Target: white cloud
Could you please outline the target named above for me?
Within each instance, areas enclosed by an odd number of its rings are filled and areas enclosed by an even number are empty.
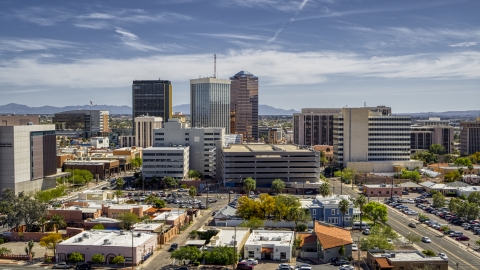
[[[195,35],[208,36],[217,38],[230,39],[252,40],[266,40],[267,38],[262,36],[256,35],[245,35],[237,34],[219,33],[195,33]]]
[[[299,85],[320,84],[332,77],[342,76],[359,79],[369,77],[377,78],[458,79],[480,79],[480,52],[470,52],[438,54],[420,54],[391,57],[387,56],[367,57],[357,54],[350,54],[331,52],[311,52],[297,53],[273,51],[245,50],[233,51],[223,55],[217,54],[218,59],[221,63],[221,74],[234,74],[240,70],[245,69],[260,77],[263,85]],[[184,55],[162,55],[139,58],[117,60],[111,59],[89,59],[68,63],[61,63],[43,62],[36,58],[26,58],[0,62],[0,79],[3,85],[36,87],[40,86],[78,88],[123,87],[130,85],[132,80],[140,76],[144,78],[167,78],[175,82],[183,82],[200,74],[205,74],[205,69],[211,61],[212,56],[208,54],[192,54]]]
[[[2,38],[0,41],[0,51],[11,51],[15,52],[32,51],[44,50],[57,49],[62,49],[71,48],[75,47],[75,43],[60,40],[48,39],[31,39],[9,38]]]
[[[451,47],[465,47],[478,46],[476,45],[480,42],[464,42],[460,43],[449,45]]]
[[[6,14],[5,17],[15,17],[21,20],[37,24],[43,26],[52,26],[56,24],[67,20],[71,18],[71,14],[63,9],[55,8],[31,7],[21,10],[15,10],[11,13]]]
[[[178,45],[174,44],[148,44],[140,40],[138,36],[126,30],[119,28],[117,28],[115,32],[120,34],[120,39],[122,40],[123,44],[127,46],[136,50],[147,52],[148,51],[157,51],[161,52],[170,51],[179,51],[182,47]]]

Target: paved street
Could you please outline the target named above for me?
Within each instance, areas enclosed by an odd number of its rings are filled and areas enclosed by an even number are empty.
[[[410,232],[418,235],[419,236],[428,236],[432,241],[432,243],[425,243],[421,242],[416,244],[421,249],[429,249],[435,252],[442,252],[446,253],[449,259],[449,266],[453,269],[457,269],[457,262],[459,270],[474,269],[480,269],[480,253],[471,250],[467,250],[465,246],[448,237],[439,237],[440,233],[424,225],[419,226],[415,229],[408,227],[408,224],[412,218],[399,212],[388,206],[388,220],[387,224],[389,225],[402,236],[406,235]],[[359,195],[358,190],[352,190],[350,185],[343,185],[343,193],[355,197]],[[337,192],[340,191],[340,186],[339,181],[331,181],[336,188]],[[375,197],[369,199],[373,200],[378,199]]]

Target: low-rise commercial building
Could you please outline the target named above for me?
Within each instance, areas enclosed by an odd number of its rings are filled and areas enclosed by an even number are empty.
[[[480,192],[480,186],[469,186],[467,187],[459,187],[456,191],[457,198],[463,195],[465,195],[467,198],[471,193],[476,192]]]
[[[148,258],[157,249],[157,239],[156,234],[138,232],[120,231],[95,231],[97,230],[82,233],[58,243],[56,247],[56,262],[64,262],[68,259],[68,255],[74,252],[80,252],[85,262],[91,262],[93,254],[104,254],[106,264],[111,264],[113,259],[120,255],[124,257],[126,265],[137,265],[142,261]]]
[[[98,218],[102,216],[102,209],[91,208],[78,206],[69,206],[71,207],[59,208],[54,208],[48,209],[50,216],[57,215],[62,216],[69,227],[73,227],[84,228],[84,221],[88,219],[94,219]]]
[[[188,175],[189,167],[189,146],[173,146],[171,147],[151,147],[143,150],[143,161],[142,168],[143,177],[147,179],[154,177],[162,177],[169,176],[178,179],[183,179]]]
[[[259,230],[253,230],[248,239],[245,243],[244,248],[244,258],[253,258],[259,260],[274,260],[281,261],[290,262],[292,257],[292,247],[294,239],[294,232],[292,231]]]
[[[0,126],[13,126],[32,125],[39,125],[40,123],[40,115],[0,115]]]
[[[110,142],[108,137],[91,137],[90,140],[90,145],[95,148],[109,148],[110,146]]]
[[[226,186],[240,186],[243,179],[250,177],[256,179],[257,187],[261,187],[270,188],[272,180],[281,179],[286,182],[318,182],[320,171],[320,153],[309,147],[302,147],[294,145],[278,145],[256,144],[232,144],[227,146],[217,143],[217,178],[223,181]]]
[[[425,256],[422,252],[415,250],[397,250],[393,251],[387,250],[368,250],[367,254],[367,258],[366,262],[370,267],[370,269],[386,270],[387,269],[399,270],[404,269],[414,269],[421,268],[428,266],[432,269],[445,270],[449,269],[448,264],[448,260],[443,259],[437,256]]]
[[[220,247],[225,246],[233,248],[235,247],[237,251],[237,254],[243,254],[244,245],[249,237],[250,233],[250,228],[234,227],[213,227],[205,226],[197,230],[202,232],[209,231],[215,231],[218,233],[211,238],[209,243],[206,246],[207,250],[210,251],[216,247]],[[235,238],[237,240],[234,242]]]
[[[397,196],[401,197],[403,188],[401,186],[394,184],[371,184],[367,185],[363,185],[363,189],[362,191],[365,196],[370,197],[388,197]]]
[[[114,159],[108,160],[93,160],[89,157],[85,158],[80,158],[76,160],[64,162],[63,167],[64,170],[70,169],[73,170],[77,169],[90,171],[94,176],[96,178],[105,179],[120,172],[119,161]]]
[[[412,125],[411,128],[411,137],[410,144],[411,152],[415,152],[419,150],[428,150],[432,144],[438,144],[442,145],[445,149],[447,153],[451,153],[453,149],[452,144],[454,137],[454,126],[422,126]]]

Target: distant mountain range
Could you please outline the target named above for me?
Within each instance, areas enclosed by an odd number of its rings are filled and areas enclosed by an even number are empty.
[[[88,105],[71,106],[59,107],[49,106],[35,107],[31,107],[24,105],[13,103],[4,105],[0,105],[0,114],[53,114],[59,112],[71,110],[87,110],[91,109],[96,110],[106,110],[110,112],[110,114],[131,114],[133,109],[129,106],[97,105],[90,106]],[[296,112],[299,112],[292,109],[290,110],[286,110],[279,108],[275,108],[271,106],[265,105],[259,105],[259,115],[291,115]],[[190,114],[190,104],[180,104],[182,105],[173,106],[173,112],[181,112],[184,114]]]

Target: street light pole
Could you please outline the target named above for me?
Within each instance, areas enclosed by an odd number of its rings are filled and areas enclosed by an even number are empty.
[[[133,227],[132,225],[131,230],[132,241],[131,245],[132,243],[131,250],[132,255],[131,260],[131,269],[135,268],[134,267],[134,238],[133,231]]]

